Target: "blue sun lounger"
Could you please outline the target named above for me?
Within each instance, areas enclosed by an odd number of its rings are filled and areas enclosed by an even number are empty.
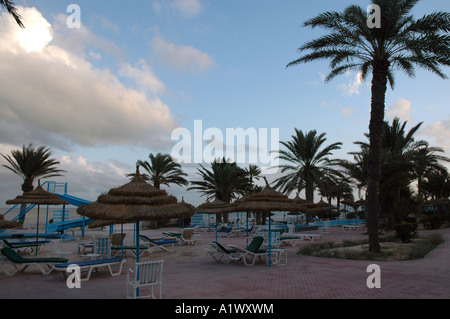
[[[85,281],[89,280],[91,275],[94,270],[98,270],[101,268],[107,268],[111,276],[117,276],[121,274],[123,265],[127,260],[120,258],[107,258],[109,259],[104,259],[88,261],[76,262],[69,262],[57,264],[53,266],[54,270],[58,271],[62,271],[66,272],[69,266],[76,266],[80,267],[80,271],[88,271],[87,276],[80,278],[81,281]],[[114,265],[119,265],[119,269],[115,272],[110,267]]]
[[[178,243],[178,241],[176,240],[163,239],[159,240],[153,240],[150,238],[144,235],[140,235],[139,237],[144,240],[144,244],[146,245],[149,252],[153,252],[153,248],[158,248],[171,252],[174,250],[174,244]]]

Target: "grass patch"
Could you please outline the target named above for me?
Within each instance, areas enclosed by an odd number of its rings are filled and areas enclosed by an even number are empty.
[[[298,254],[318,257],[361,260],[386,261],[396,261],[418,259],[423,258],[432,250],[440,244],[444,242],[442,235],[438,234],[432,234],[425,237],[419,237],[414,239],[408,243],[403,243],[394,237],[388,237],[380,238],[381,253],[373,253],[368,251],[368,240],[345,240],[341,243],[329,242],[324,242],[312,243],[304,246],[299,249]]]

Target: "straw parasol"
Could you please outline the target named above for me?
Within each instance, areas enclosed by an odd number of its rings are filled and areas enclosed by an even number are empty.
[[[207,200],[206,202],[196,207],[196,212],[199,214],[216,214],[216,215],[230,212],[230,204],[216,198],[211,202]],[[217,217],[216,219],[216,242],[217,240]]]
[[[332,205],[327,203],[321,199],[320,201],[316,203],[308,204],[306,211],[310,213],[324,212],[332,210],[336,208]]]
[[[19,222],[14,222],[6,220],[5,220],[3,215],[0,215],[0,229],[9,229],[14,228],[22,226],[21,225]]]
[[[297,202],[285,195],[275,190],[270,186],[265,177],[264,178],[266,185],[264,189],[261,192],[249,194],[237,200],[232,204],[230,206],[230,210],[235,212],[240,211],[261,211],[265,212],[280,211],[298,212],[303,208],[304,204]],[[269,267],[271,264],[270,256],[271,244],[270,246],[271,238],[271,220],[269,217]]]
[[[32,191],[23,193],[23,194],[18,196],[14,199],[6,201],[6,204],[33,204],[38,205],[37,226],[36,241],[38,241],[39,233],[39,219],[40,205],[69,205],[70,203],[61,199],[60,197],[52,193],[45,191],[42,187],[38,179],[38,186]],[[37,249],[36,254],[37,256]]]
[[[159,190],[150,184],[140,175],[139,166],[137,166],[135,175],[130,182],[120,187],[111,189],[105,194],[100,195],[96,202],[81,206],[77,210],[78,214],[97,220],[102,220],[109,225],[125,223],[136,222],[136,242],[137,250],[139,249],[139,221],[163,221],[171,219],[175,219],[186,218],[192,216],[194,212],[194,207],[184,202],[179,204],[176,197],[167,194],[166,190]],[[139,261],[139,252],[137,251],[137,261]]]

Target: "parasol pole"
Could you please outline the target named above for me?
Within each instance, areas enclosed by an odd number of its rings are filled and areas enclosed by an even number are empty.
[[[136,224],[136,263],[139,263],[139,221],[136,221],[135,226]],[[139,280],[140,271],[141,270],[137,269],[137,280]],[[139,286],[136,291],[137,296],[139,296]]]
[[[268,215],[269,221],[269,267],[271,267],[271,236],[272,238],[271,233],[272,233],[271,230],[271,222],[270,211]]]
[[[36,240],[35,247],[36,251],[35,252],[36,257],[38,253],[38,246],[39,230],[39,216],[40,210],[40,206],[38,203],[37,223]]]

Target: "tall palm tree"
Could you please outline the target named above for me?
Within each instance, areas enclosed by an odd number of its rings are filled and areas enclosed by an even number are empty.
[[[24,28],[23,22],[22,21],[22,17],[17,13],[17,9],[15,6],[13,1],[9,0],[0,0],[0,5],[6,9],[13,17],[18,25],[22,28]]]
[[[160,189],[161,185],[169,186],[170,184],[174,184],[182,186],[188,185],[188,181],[184,177],[188,175],[182,171],[180,164],[174,161],[172,157],[168,154],[164,154],[158,153],[155,156],[152,152],[149,155],[149,161],[138,160],[136,164],[144,168],[149,174],[143,174],[143,178],[150,181],[156,189]],[[134,176],[134,174],[130,174],[127,176]]]
[[[27,147],[23,145],[22,150],[19,149],[11,151],[11,155],[0,154],[7,161],[9,165],[2,165],[22,178],[23,182],[21,188],[23,192],[28,192],[33,190],[33,184],[35,179],[62,176],[61,173],[66,171],[56,168],[61,163],[52,157],[51,149],[43,146],[38,147],[37,149],[30,143]],[[21,211],[26,210],[26,204],[21,206]],[[24,217],[19,222],[24,223]]]
[[[368,165],[368,187],[366,203],[367,219],[369,238],[369,251],[380,252],[378,232],[379,209],[378,200],[378,192],[381,175],[381,162],[383,127],[385,104],[385,96],[388,82],[394,88],[394,70],[399,69],[405,72],[408,76],[415,76],[415,67],[418,66],[435,73],[442,78],[448,78],[441,70],[441,66],[450,66],[450,13],[444,12],[435,12],[416,20],[410,13],[419,0],[371,0],[372,4],[380,6],[380,28],[368,28],[369,15],[365,8],[355,5],[348,6],[342,13],[333,11],[325,12],[305,22],[303,26],[314,27],[320,27],[330,32],[317,39],[307,42],[298,49],[302,55],[306,50],[310,52],[291,62],[286,66],[292,66],[317,60],[330,60],[331,71],[326,80],[328,81],[348,71],[355,70],[360,72],[361,77],[364,81],[370,72],[372,73],[371,94],[371,114],[369,126],[370,142]]]
[[[333,167],[336,162],[328,157],[335,150],[340,149],[342,143],[338,142],[324,147],[326,133],[322,133],[318,135],[316,130],[309,131],[305,135],[301,130],[295,129],[295,135],[291,136],[293,140],[286,142],[280,142],[287,149],[279,151],[279,158],[287,162],[287,164],[281,164],[280,167],[282,173],[288,172],[289,173],[275,180],[275,188],[279,188],[285,193],[289,193],[295,190],[300,191],[299,186],[305,185],[306,199],[312,202],[314,199],[314,190],[316,185],[320,184],[323,177],[329,175],[340,175]]]

